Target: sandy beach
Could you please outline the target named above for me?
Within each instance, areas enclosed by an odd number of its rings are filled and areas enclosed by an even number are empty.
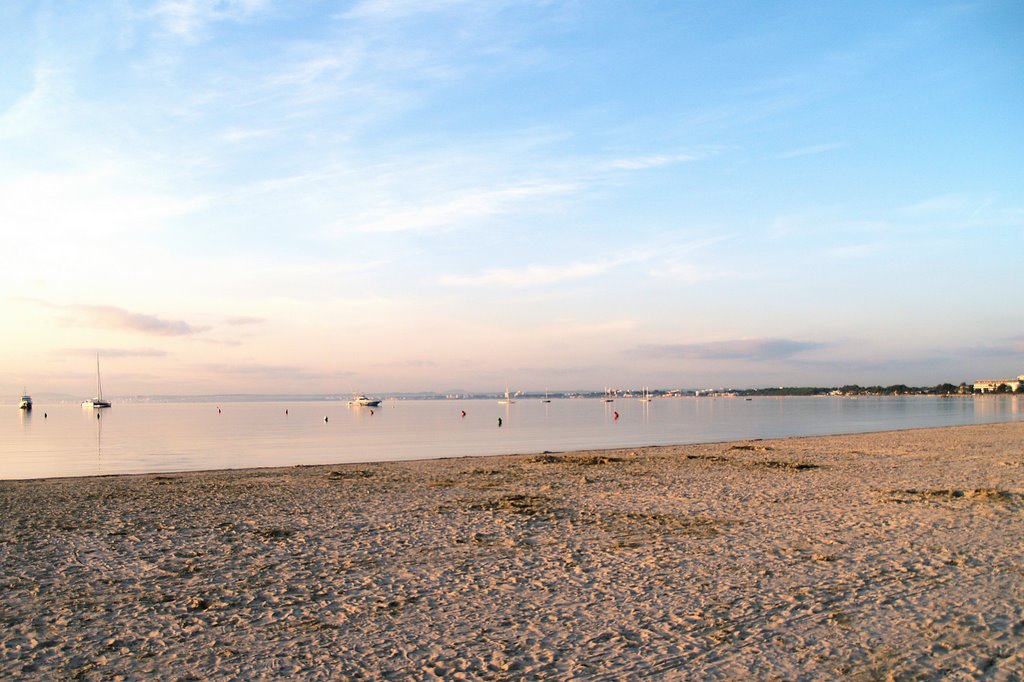
[[[1023,679],[1024,656],[1024,422],[886,433],[567,453],[215,472],[0,482],[0,677],[11,679],[593,679]]]

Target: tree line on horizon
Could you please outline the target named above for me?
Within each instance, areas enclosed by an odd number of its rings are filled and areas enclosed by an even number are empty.
[[[845,395],[969,395],[981,393],[974,390],[972,385],[963,382],[958,385],[943,383],[927,387],[914,387],[902,384],[883,386],[878,385],[863,387],[855,384],[838,387],[786,387],[739,389],[730,392],[742,396],[792,396]],[[1006,384],[1001,384],[991,393],[1000,394],[1014,394],[1013,389]],[[1018,387],[1016,394],[1024,394],[1024,381]]]
[[[649,397],[696,396],[737,396],[741,397],[760,396],[764,397],[801,396],[867,396],[934,395],[952,396],[961,395],[978,395],[983,392],[974,390],[973,384],[962,382],[960,384],[942,383],[932,386],[910,386],[905,384],[861,386],[856,384],[850,384],[839,387],[815,387],[809,386],[746,388],[723,388],[711,390],[675,390],[655,389],[648,392]],[[568,398],[633,397],[641,395],[641,391],[629,391],[616,390],[608,392],[588,391],[550,393],[550,397]],[[990,393],[995,394],[1015,394],[1014,390],[1007,384],[1001,384]],[[546,395],[523,392],[520,396],[524,398],[536,397]],[[1016,394],[1024,394],[1024,381],[1017,388]],[[470,396],[465,397],[493,397],[489,394],[482,396]]]

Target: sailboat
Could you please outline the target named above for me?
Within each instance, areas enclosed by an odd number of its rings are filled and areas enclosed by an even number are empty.
[[[97,353],[97,397],[83,401],[82,406],[92,408],[107,408],[111,407],[111,403],[103,399],[101,380],[100,376],[99,357]]]
[[[544,403],[550,403],[551,401],[548,395],[548,391],[549,390],[545,389],[545,396],[543,400],[541,401]]]
[[[642,402],[650,402],[652,398],[647,387],[645,387],[644,390],[643,395],[641,399]]]
[[[510,394],[508,386],[506,386],[505,394],[504,395],[504,399],[498,401],[501,404],[511,404],[515,402]]]

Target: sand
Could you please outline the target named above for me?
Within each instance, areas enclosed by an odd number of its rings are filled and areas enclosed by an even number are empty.
[[[34,679],[624,679],[1022,679],[1024,652],[1024,422],[886,433],[536,455],[217,472],[0,482],[0,677]]]

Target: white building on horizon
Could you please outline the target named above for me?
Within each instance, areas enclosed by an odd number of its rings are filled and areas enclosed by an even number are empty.
[[[1024,381],[1024,373],[1015,379],[978,380],[974,382],[973,387],[976,392],[987,393],[993,392],[1001,385],[1006,385],[1010,391],[1016,392]]]

